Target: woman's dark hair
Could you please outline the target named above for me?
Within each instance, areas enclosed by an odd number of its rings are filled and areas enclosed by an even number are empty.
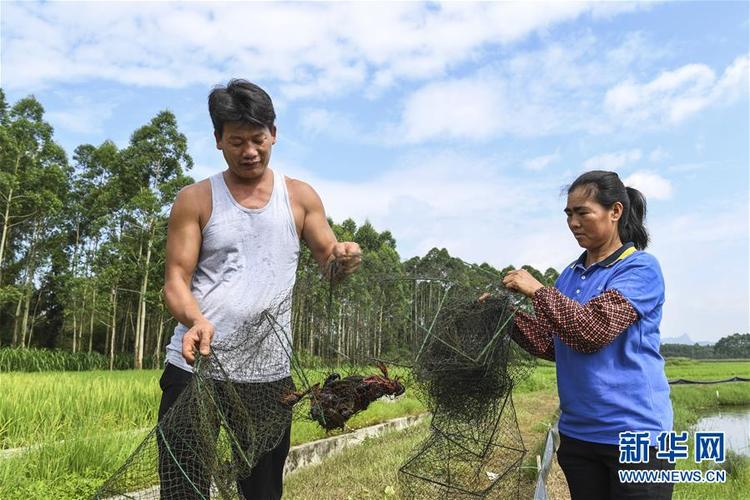
[[[232,79],[226,86],[220,85],[216,86],[209,95],[208,100],[209,111],[215,131],[220,137],[223,133],[223,127],[226,122],[240,122],[244,124],[272,128],[276,117],[271,98],[262,88],[244,79]]]
[[[596,170],[587,172],[579,176],[567,189],[568,194],[580,187],[588,190],[588,195],[593,196],[598,203],[609,210],[618,200],[623,206],[623,213],[618,223],[618,233],[622,242],[633,242],[637,249],[642,250],[647,247],[649,240],[649,235],[645,226],[646,208],[646,200],[642,193],[634,188],[624,186],[617,173],[613,172]]]

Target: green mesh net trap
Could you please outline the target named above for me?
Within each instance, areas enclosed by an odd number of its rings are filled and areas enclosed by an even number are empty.
[[[450,272],[370,273],[365,255],[360,273],[336,288],[311,277],[298,279],[295,289],[279,294],[265,309],[250,316],[233,334],[213,340],[210,355],[197,357],[190,383],[165,415],[119,469],[99,489],[94,498],[180,499],[243,498],[237,481],[249,476],[259,459],[288,437],[290,423],[301,420],[313,421],[325,430],[346,429],[348,420],[382,397],[398,397],[407,389],[415,391],[432,414],[429,436],[393,476],[404,498],[503,498],[518,490],[519,466],[525,452],[516,420],[511,393],[514,386],[531,371],[534,362],[510,340],[516,299],[499,286],[498,276],[474,277],[471,283],[452,278]],[[367,280],[367,294],[363,294],[356,280]],[[484,291],[492,294],[487,300],[476,300]],[[399,376],[388,372],[400,364]]]

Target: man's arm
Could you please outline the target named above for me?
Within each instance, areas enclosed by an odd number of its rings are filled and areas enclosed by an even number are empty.
[[[171,211],[168,226],[166,249],[165,278],[165,302],[171,314],[181,323],[190,329],[184,334],[182,354],[190,365],[195,361],[194,350],[199,347],[201,354],[208,355],[210,343],[214,333],[214,327],[203,315],[190,289],[191,279],[197,263],[202,239],[198,198],[201,186],[192,184],[179,192]]]
[[[357,270],[361,261],[361,251],[359,245],[353,242],[337,242],[336,238],[327,221],[321,199],[311,186],[301,181],[295,180],[290,180],[294,197],[303,211],[304,215],[301,234],[302,238],[307,244],[325,276],[337,281]]]

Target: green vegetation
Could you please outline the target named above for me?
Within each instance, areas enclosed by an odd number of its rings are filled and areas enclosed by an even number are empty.
[[[363,446],[348,450],[319,465],[307,468],[291,475],[285,482],[289,498],[302,499],[397,498],[398,490],[396,471],[416,445],[427,436],[426,424],[381,438],[366,441]],[[541,362],[533,374],[520,388],[539,387],[538,392],[519,393],[515,398],[525,444],[529,452],[524,462],[522,490],[519,498],[531,498],[535,479],[535,457],[541,450],[548,423],[552,420],[554,411],[549,408],[542,410],[544,398],[554,393],[555,379],[554,363]],[[724,406],[750,405],[750,384],[741,382],[706,386],[696,385],[676,386],[672,388],[672,399],[675,412],[675,430],[690,430],[701,415]],[[745,497],[750,488],[750,460],[733,455],[722,465],[728,472],[728,482],[723,485],[712,484],[700,485],[676,485],[674,498],[696,500],[710,499],[725,500]],[[667,362],[666,372],[669,378],[720,379],[743,374],[747,377],[748,362],[702,362],[691,360]],[[692,469],[697,465],[688,460],[679,463],[680,468]]]
[[[71,159],[55,142],[53,128],[45,121],[43,106],[32,96],[9,105],[0,89],[0,323],[0,346],[19,348],[39,347],[69,351],[77,355],[66,359],[57,354],[20,354],[15,350],[0,355],[0,370],[102,369],[102,355],[109,360],[108,368],[118,368],[117,356],[129,357],[134,368],[158,367],[175,323],[163,303],[166,222],[170,207],[179,189],[195,181],[187,175],[193,165],[185,135],[180,132],[174,113],[163,111],[134,131],[122,149],[112,141],[77,146]],[[414,320],[421,308],[415,288],[405,281],[382,279],[407,273],[446,278],[484,291],[486,282],[499,283],[504,272],[486,264],[471,267],[438,248],[403,262],[396,249],[396,241],[389,231],[378,232],[368,221],[358,225],[348,218],[339,224],[329,221],[338,239],[360,243],[364,261],[360,271],[340,285],[329,304],[329,283],[321,279],[319,266],[303,246],[296,280],[304,293],[295,294],[292,320],[295,351],[303,356],[331,355],[328,342],[332,324],[340,325],[341,334],[336,338],[337,350],[350,357],[356,348],[358,355],[390,359],[413,352],[417,338]],[[545,284],[553,283],[558,273],[552,268],[542,272],[523,266]]]
[[[157,383],[162,370],[142,370],[138,371],[113,371],[22,373],[0,374],[0,385],[5,389],[0,396],[0,498],[80,498],[89,494],[119,467],[155,424],[161,392]],[[401,416],[423,413],[425,408],[410,389],[395,402],[378,401],[373,403],[368,410],[353,417],[348,423],[351,428],[360,428]],[[292,445],[326,437],[326,433],[315,422],[302,418],[293,423]],[[327,374],[324,369],[307,370],[307,376],[314,380],[323,380]],[[3,450],[26,447],[24,452],[1,455]],[[404,369],[393,368],[390,376],[405,376]],[[364,373],[377,371],[372,367],[362,368]]]
[[[750,383],[742,382],[702,386],[695,385],[673,386],[671,393],[674,410],[674,426],[677,431],[690,430],[700,417],[721,407],[742,406],[750,406]],[[743,498],[750,489],[750,458],[729,453],[727,462],[718,466],[707,461],[697,466],[691,459],[676,462],[679,469],[687,469],[719,467],[725,468],[728,472],[727,482],[723,484],[680,484],[675,486],[674,499],[728,499]],[[691,458],[693,455],[693,441],[689,440]]]
[[[31,372],[103,370],[109,368],[110,360],[105,356],[97,352],[74,352],[62,350],[55,350],[31,348],[0,348],[0,372]],[[113,359],[113,370],[123,370],[133,368],[134,362],[133,357],[119,352]],[[153,367],[156,361],[153,357],[145,357],[143,365]]]
[[[160,396],[158,381],[161,370],[115,371],[24,373],[0,373],[0,448],[6,449],[31,446],[26,452],[0,456],[0,498],[80,498],[89,493],[114,471],[142,440],[154,424]],[[387,487],[395,488],[394,468],[424,436],[424,427],[370,441],[352,456],[345,455],[290,477],[289,498],[304,498],[315,493],[314,486],[339,484],[338,488],[353,487],[363,495],[351,498],[383,498]],[[529,454],[524,462],[525,482],[533,482],[534,460],[556,408],[554,363],[541,361],[533,373],[513,393]],[[724,405],[750,405],[750,383],[731,383],[705,386],[673,386],[672,391],[676,429],[689,429],[702,414]],[[668,361],[667,372],[669,378],[717,379],[746,374],[747,362],[701,362],[690,360]],[[349,420],[350,427],[358,428],[400,416],[422,413],[425,407],[408,389],[406,395],[394,402],[376,402],[366,411]],[[733,471],[729,485],[678,486],[675,491],[678,498],[698,498],[698,494],[714,492],[729,495],[721,498],[734,498],[740,489],[750,487],[747,460],[733,458],[727,466]],[[294,422],[292,440],[296,445],[326,436],[324,431],[311,421],[301,419]],[[325,369],[308,370],[308,377],[314,380],[326,378]],[[391,376],[405,376],[403,369],[393,368]]]
[[[746,359],[750,358],[750,334],[747,333],[743,334],[735,333],[735,334],[723,337],[715,345],[685,344],[663,344],[660,348],[661,356],[670,357],[682,357],[696,359]]]
[[[709,380],[721,380],[737,376],[746,378],[750,378],[750,360],[720,360],[702,361],[676,358],[678,359],[667,359],[666,368],[667,377],[671,380],[682,379],[701,381]]]
[[[0,385],[4,388],[0,400],[0,448],[13,448],[71,439],[82,435],[99,433],[105,434],[151,427],[156,419],[160,394],[158,379],[161,372],[157,370],[142,371],[117,371],[22,373],[0,374]]]
[[[285,496],[294,500],[341,499],[378,499],[399,497],[397,470],[429,434],[427,421],[406,430],[392,433],[379,438],[367,439],[362,445],[343,451],[320,464],[303,469],[288,476],[285,481]],[[520,429],[526,448],[530,450],[523,467],[531,467],[535,462],[534,453],[544,439],[549,426],[553,421],[558,399],[549,391],[537,391],[515,394],[514,399]],[[533,473],[523,474],[519,498],[531,498],[533,494]],[[525,468],[522,472],[532,472]]]
[[[158,383],[161,370],[115,371],[24,373],[0,373],[0,384],[5,389],[0,396],[0,449],[30,447],[27,451],[0,457],[0,498],[80,498],[85,491],[89,493],[116,469],[142,440],[155,423],[160,395]],[[407,392],[395,402],[378,401],[348,422],[349,428],[360,428],[401,416],[424,413],[424,406],[407,387]],[[535,371],[515,392],[520,393],[535,391],[539,394],[551,394],[550,388],[554,388],[554,365],[545,364]],[[292,445],[326,437],[326,433],[314,422],[303,418],[293,422]],[[307,370],[307,376],[313,380],[323,380],[328,373],[323,369]],[[406,376],[403,369],[391,368],[391,376]],[[372,366],[362,370],[375,372]],[[342,431],[335,431],[327,435],[337,435]]]
[[[150,429],[155,424],[161,393],[158,382],[162,370],[135,371],[51,372],[38,374],[26,373],[0,374],[0,384],[4,389],[0,399],[0,449],[15,448],[78,438],[83,435],[88,435],[95,439],[97,435]],[[396,403],[378,401],[372,404],[367,411],[357,415],[349,421],[350,428],[359,428],[400,416],[424,413],[424,407],[409,389]],[[294,425],[292,444],[297,444],[324,437],[326,433],[314,422],[302,419]],[[307,371],[307,376],[313,380],[324,380],[328,372],[321,369]],[[390,376],[404,376],[404,369],[394,368]],[[373,367],[362,368],[362,373],[376,373]]]

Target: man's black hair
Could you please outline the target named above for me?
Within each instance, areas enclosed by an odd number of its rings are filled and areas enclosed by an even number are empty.
[[[239,122],[247,125],[264,126],[270,129],[274,126],[276,116],[270,96],[260,87],[244,79],[231,79],[226,86],[218,85],[209,93],[208,102],[209,111],[215,132],[221,137],[223,130],[225,122]]]

